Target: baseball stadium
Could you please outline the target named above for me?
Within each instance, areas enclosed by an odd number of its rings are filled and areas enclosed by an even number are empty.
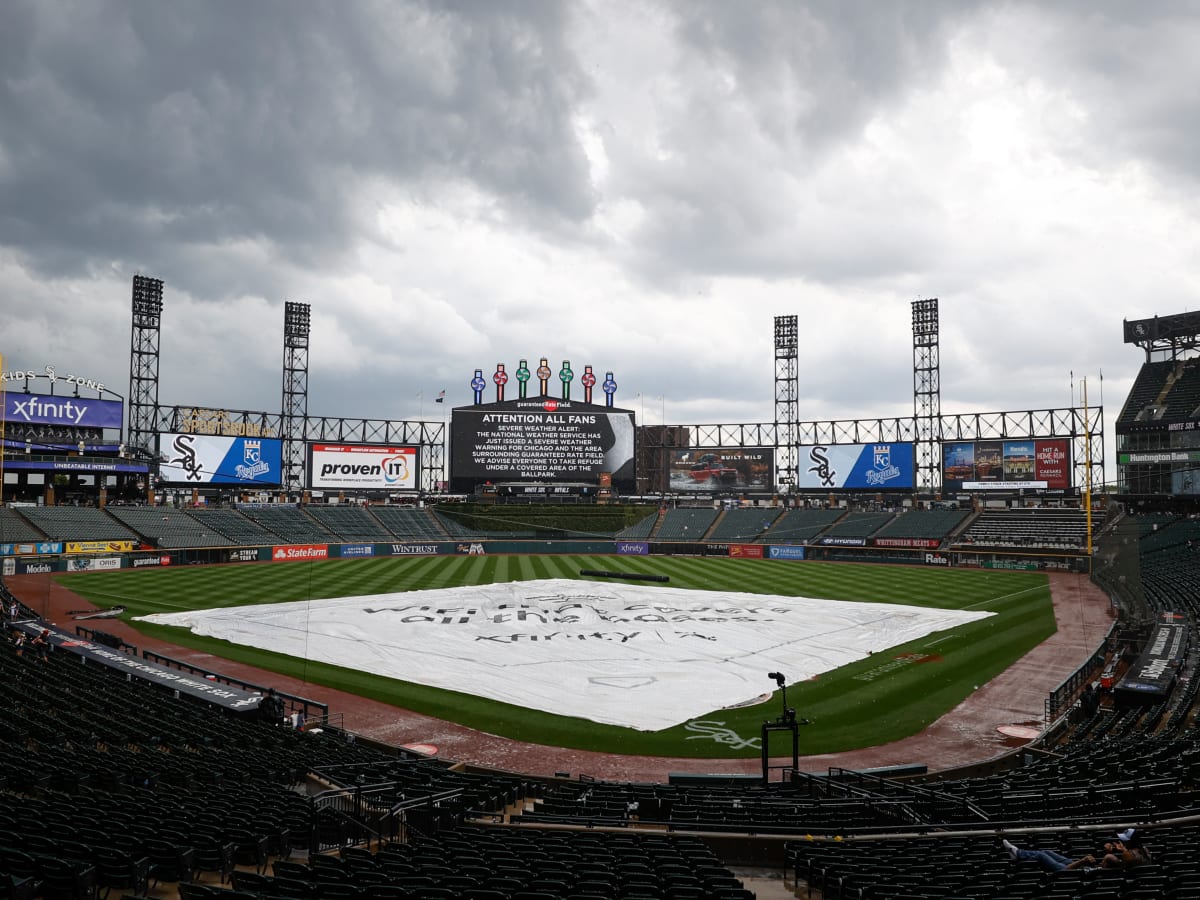
[[[800,421],[797,316],[774,318],[774,417],[770,422],[646,425],[620,400],[619,359],[573,364],[539,352],[462,373],[474,401],[425,420],[351,419],[308,411],[309,306],[284,305],[281,409],[259,412],[168,402],[158,396],[165,283],[142,274],[133,278],[128,392],[57,365],[3,359],[0,555],[4,616],[0,871],[13,899],[131,898],[345,900],[742,900],[746,898],[1085,898],[1131,900],[1200,897],[1194,630],[1200,581],[1196,462],[1200,455],[1200,313],[1123,322],[1123,341],[1145,359],[1111,429],[1083,386],[1079,407],[942,411],[938,300],[912,302],[913,414],[864,420]],[[1115,480],[1106,480],[1105,445],[1116,448]]]

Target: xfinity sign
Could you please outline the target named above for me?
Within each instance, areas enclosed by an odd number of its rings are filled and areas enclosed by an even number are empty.
[[[75,397],[5,392],[5,420],[10,423],[45,424],[87,428],[120,429],[122,421],[122,401],[91,399]]]

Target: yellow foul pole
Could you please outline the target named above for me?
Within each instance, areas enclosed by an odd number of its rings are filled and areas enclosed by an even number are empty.
[[[1088,410],[1087,387],[1087,379],[1083,378],[1083,401],[1085,444],[1085,469],[1086,473],[1085,496],[1086,520],[1086,547],[1088,559],[1088,571],[1091,572],[1093,548],[1092,493],[1092,464],[1090,418]]]

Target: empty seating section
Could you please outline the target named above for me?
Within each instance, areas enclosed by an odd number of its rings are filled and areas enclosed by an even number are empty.
[[[616,537],[625,540],[644,540],[649,538],[653,532],[654,528],[658,521],[658,514],[654,513],[645,517],[637,523],[619,531]]]
[[[1194,617],[1200,617],[1200,519],[1176,519],[1167,525],[1158,520],[1159,527],[1146,533],[1139,542],[1141,582],[1147,603],[1156,612],[1174,611],[1187,613]]]
[[[15,509],[8,507],[0,507],[0,543],[23,541],[40,541],[45,540],[45,535],[37,529],[27,520],[21,517]]]
[[[310,505],[305,508],[306,513],[322,526],[342,540],[350,542],[383,542],[391,540],[392,536],[368,510],[363,507],[340,505]]]
[[[219,532],[227,537],[231,543],[244,546],[268,546],[278,542],[278,536],[264,528],[235,509],[219,508],[196,508],[188,513],[207,530]]]
[[[1200,404],[1200,361],[1191,360],[1180,364],[1175,379],[1165,397],[1166,410],[1159,420],[1163,424],[1187,421],[1193,419]]]
[[[663,541],[697,541],[702,540],[718,515],[718,511],[711,508],[679,508],[670,510],[663,516],[656,534],[657,539]]]
[[[299,507],[282,505],[254,506],[243,507],[240,511],[257,524],[277,535],[282,541],[294,543],[324,543],[336,539],[334,535],[311,518]]]
[[[1156,401],[1166,384],[1168,376],[1172,373],[1174,364],[1168,360],[1143,364],[1126,400],[1118,420],[1118,429],[1133,423]]]
[[[229,538],[224,534],[207,528],[185,511],[167,507],[130,507],[113,507],[112,514],[148,542],[160,548],[179,548],[224,546],[229,544]]]
[[[444,540],[448,536],[430,511],[414,507],[396,506],[372,507],[371,512],[394,537],[404,540]]]
[[[813,538],[840,518],[843,514],[843,510],[799,509],[792,509],[783,514],[759,540],[771,543],[803,543]]]
[[[709,535],[708,540],[716,542],[725,542],[736,541],[749,542],[768,529],[781,511],[777,509],[735,508],[726,511],[721,515]]]
[[[837,521],[821,534],[822,538],[827,536],[832,537],[866,538],[872,535],[895,515],[891,511],[882,513],[870,512],[850,512]]]
[[[907,538],[937,540],[942,540],[951,535],[971,515],[969,510],[936,509],[934,510],[909,510],[896,515],[874,534],[875,538]]]
[[[47,506],[43,507],[21,507],[21,515],[53,541],[137,540],[137,534],[102,510],[88,507]]]
[[[441,527],[451,539],[477,540],[482,539],[526,539],[533,538],[535,533],[531,530],[476,530],[461,523],[451,516],[435,510],[433,514]]]
[[[1152,862],[1124,869],[1080,869],[1056,873],[1045,872],[1036,862],[1010,859],[994,835],[900,838],[866,841],[789,842],[788,849],[796,876],[826,897],[887,898],[898,900],[938,897],[1026,900],[1088,898],[1095,900],[1186,900],[1200,895],[1200,864],[1196,861],[1195,844],[1200,832],[1196,825],[1151,830],[1147,839],[1152,847]],[[1014,843],[1024,848],[1054,850],[1076,859],[1096,852],[1111,832],[1098,830],[1005,835]]]
[[[1087,534],[1086,511],[1076,509],[1042,508],[1004,510],[984,510],[959,537],[956,546],[973,545],[987,547],[1014,548],[1034,548],[1077,552],[1086,546]]]

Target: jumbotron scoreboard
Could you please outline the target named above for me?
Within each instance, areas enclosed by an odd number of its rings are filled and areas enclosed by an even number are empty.
[[[610,473],[613,487],[625,492],[635,489],[635,423],[633,410],[545,396],[456,407],[452,412],[450,431],[451,490],[468,492],[487,482],[599,482],[602,473]]]

